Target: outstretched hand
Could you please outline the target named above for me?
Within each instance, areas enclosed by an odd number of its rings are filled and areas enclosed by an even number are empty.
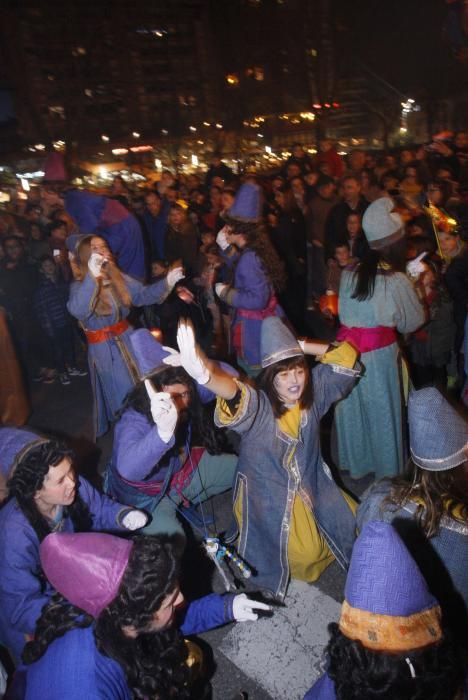
[[[167,444],[173,435],[176,427],[178,416],[177,408],[168,392],[157,392],[154,388],[150,380],[146,379],[144,383],[150,402],[152,417],[158,429],[158,433],[161,439]]]
[[[190,376],[199,384],[204,385],[210,380],[210,373],[203,360],[200,356],[197,349],[193,327],[190,321],[186,320],[180,320],[177,333],[177,341],[180,353],[180,363]]]

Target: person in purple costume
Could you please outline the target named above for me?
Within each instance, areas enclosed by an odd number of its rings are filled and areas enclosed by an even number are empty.
[[[327,671],[306,694],[304,700],[461,700],[468,696],[462,692],[466,679],[462,655],[442,626],[442,613],[438,602],[430,592],[419,569],[394,528],[385,522],[370,521],[364,527],[354,546],[345,589],[345,597],[339,622],[330,624],[331,638],[327,648],[328,662]]]
[[[34,641],[27,645],[23,657],[26,667],[21,669],[17,683],[25,680],[24,699],[77,700],[88,698],[95,700],[130,700],[134,698],[176,698],[183,700],[191,698],[189,666],[193,666],[194,654],[190,656],[183,635],[193,635],[232,621],[257,620],[255,609],[270,609],[267,605],[248,599],[244,594],[223,596],[211,594],[182,607],[184,599],[179,585],[180,567],[179,561],[180,551],[176,539],[165,536],[136,537],[131,541],[104,534],[67,534],[55,533],[48,536],[41,545],[41,562],[46,576],[60,594],[44,611],[37,625]],[[189,646],[199,651],[192,641]]]
[[[19,661],[24,644],[34,632],[35,625],[43,607],[51,598],[53,591],[43,578],[39,561],[39,544],[49,532],[60,531],[69,532],[95,530],[129,531],[143,527],[149,519],[144,512],[131,508],[98,493],[87,480],[76,475],[73,464],[74,454],[64,444],[27,430],[12,428],[0,428],[1,471],[7,481],[8,499],[0,510],[0,643],[6,646],[15,662]]]
[[[135,367],[129,340],[132,328],[127,320],[132,305],[139,306],[163,302],[178,280],[184,276],[181,268],[171,269],[165,278],[147,286],[120,271],[105,240],[97,236],[75,237],[71,243],[74,258],[71,262],[75,281],[71,286],[67,308],[71,315],[78,319],[85,333],[88,343],[88,359],[93,395],[94,434],[98,437],[105,433],[121,407],[126,396],[135,384]]]

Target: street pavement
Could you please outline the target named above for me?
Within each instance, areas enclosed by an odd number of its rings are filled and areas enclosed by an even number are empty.
[[[323,652],[328,639],[327,625],[337,620],[346,576],[337,564],[333,563],[315,584],[292,581],[283,607],[275,607],[272,617],[263,617],[256,622],[237,623],[201,635],[201,646],[210,645],[206,650],[207,659],[211,656],[213,700],[240,700],[243,691],[250,700],[300,700],[322,671],[324,661]],[[71,385],[63,386],[57,382],[51,385],[36,384],[32,390],[33,412],[28,422],[31,426],[68,437],[77,453],[80,472],[99,486],[100,476],[112,451],[112,433],[97,441],[97,446],[92,441],[91,402],[91,390],[88,377],[72,379]],[[188,558],[186,583],[192,597],[211,591],[223,592],[223,581],[203,552],[198,537],[194,538]],[[214,520],[214,526],[220,533],[227,527],[231,513],[230,493],[214,498],[208,509]],[[353,493],[361,494],[370,481],[349,482],[343,477],[345,483]],[[249,590],[255,590],[254,578],[249,580]],[[323,440],[328,442],[328,431],[324,430]]]

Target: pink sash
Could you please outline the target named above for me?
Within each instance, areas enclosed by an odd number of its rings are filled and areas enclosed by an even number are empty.
[[[371,328],[353,327],[349,327],[342,325],[339,330],[337,336],[337,341],[348,341],[361,353],[368,352],[382,348],[395,343],[397,339],[396,330],[392,327],[379,326]]]
[[[269,302],[265,308],[260,310],[237,309],[237,316],[240,317],[249,319],[262,320],[268,317],[275,315],[275,311],[278,304],[277,297],[273,294],[270,298]]]

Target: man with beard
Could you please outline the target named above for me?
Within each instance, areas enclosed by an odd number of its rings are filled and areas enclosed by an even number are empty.
[[[192,503],[196,504],[231,488],[237,462],[236,455],[222,453],[221,435],[203,409],[203,405],[214,399],[214,394],[203,386],[210,378],[209,372],[194,381],[180,365],[178,353],[160,345],[147,329],[139,329],[131,335],[132,350],[137,363],[140,380],[127,397],[115,430],[112,458],[106,472],[105,489],[109,495],[126,504],[143,509],[152,515],[152,520],[144,529],[144,534],[167,533],[184,533],[176,513],[181,512],[190,520],[197,517],[192,508],[184,507]]]

